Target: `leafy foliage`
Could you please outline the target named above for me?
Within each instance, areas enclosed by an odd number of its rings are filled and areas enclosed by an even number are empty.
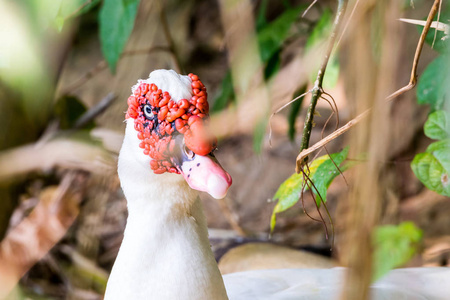
[[[280,53],[284,42],[289,37],[290,29],[304,6],[297,7],[288,9],[272,22],[268,23],[264,16],[267,4],[268,1],[263,1],[257,20],[257,38],[261,60],[265,67],[264,72],[266,80],[278,71],[280,64]],[[213,101],[212,112],[216,112],[226,107],[235,96],[231,78],[231,72],[228,72],[223,80],[221,89]]]
[[[347,158],[348,152],[348,147],[347,147],[338,153],[331,154],[331,160],[326,154],[325,158],[327,158],[318,166],[316,171],[311,177],[311,179],[314,184],[315,188],[313,188],[313,191],[316,196],[316,200],[317,206],[320,206],[321,202],[326,202],[327,190],[331,183],[340,173],[336,166],[340,166],[343,161]],[[345,171],[345,168],[341,169],[341,172]]]
[[[417,154],[411,164],[412,169],[417,178],[429,189],[446,196],[450,196],[450,184],[449,180],[450,168],[450,157],[449,153],[450,145],[450,138],[430,144],[425,153],[421,153]]]
[[[438,110],[442,108],[447,96],[446,97],[447,88],[447,84],[446,84],[450,74],[449,73],[448,64],[450,57],[447,55],[441,55],[432,61],[427,67],[421,76],[419,82],[417,86],[417,100],[419,104],[430,104],[432,110]]]
[[[447,107],[450,103],[448,85],[447,83],[450,77],[449,67],[450,57],[447,53],[439,56],[429,64],[420,78],[417,89],[417,100],[419,104],[430,104],[433,111],[430,115],[424,126],[424,132],[429,138],[440,140],[431,144],[424,153],[417,154],[411,164],[411,168],[418,179],[429,189],[446,196],[450,196],[450,186],[449,182],[450,166],[450,118],[447,112],[441,109]]]
[[[115,72],[116,65],[124,48],[133,28],[139,2],[139,0],[122,0],[118,1],[114,0],[104,0],[99,16],[100,32],[100,38],[103,54],[112,72]]]
[[[60,7],[58,14],[55,19],[54,23],[59,32],[61,31],[67,18],[72,17],[76,17],[88,12],[89,11],[100,3],[100,0],[71,0],[69,1],[63,1]]]
[[[333,16],[331,10],[327,9],[322,14],[318,22],[309,36],[306,45],[306,50],[311,50],[320,43],[327,41],[333,25]],[[339,62],[335,53],[330,57],[323,83],[323,87],[330,88],[336,86],[338,80],[340,68]],[[317,73],[313,72],[311,75],[311,81],[314,82]]]
[[[443,110],[439,110],[434,112],[430,114],[424,126],[424,131],[426,136],[430,138],[438,140],[442,140],[450,137],[450,115]]]
[[[392,269],[402,265],[409,261],[416,252],[418,244],[422,238],[422,231],[411,222],[404,222],[398,225],[390,225],[380,226],[376,229],[373,242],[375,249],[373,261],[374,268],[373,279],[375,281],[379,279],[386,274]]]
[[[261,60],[266,63],[282,46],[284,41],[288,38],[290,29],[292,25],[297,18],[299,14],[303,8],[303,6],[292,8],[287,10],[281,15],[273,21],[265,26],[258,32],[257,37],[260,52]]]
[[[428,44],[433,47],[433,49],[440,53],[450,53],[450,40],[445,38],[445,32],[431,28],[426,36],[425,41]],[[446,23],[450,20],[450,8],[448,5],[442,12],[439,19],[439,22]],[[424,26],[418,26],[418,31],[422,32]],[[434,21],[437,21],[437,14],[434,19]]]
[[[221,110],[225,109],[230,99],[233,100],[234,98],[234,93],[232,79],[232,75],[230,71],[228,71],[224,78],[222,82],[221,87],[213,103],[211,110],[212,113],[221,111]]]
[[[347,158],[348,152],[348,147],[339,152],[331,154],[331,158],[327,155],[322,156],[313,161],[308,167],[305,167],[303,171],[311,178],[305,183],[305,177],[303,173],[299,174],[295,173],[282,183],[273,198],[273,199],[278,201],[273,211],[271,219],[271,232],[274,228],[276,223],[276,214],[285,211],[297,203],[300,199],[301,193],[311,188],[311,184],[310,179],[314,184],[313,191],[316,196],[316,202],[319,207],[322,201],[326,202],[327,189],[333,180],[340,174],[336,167],[341,165],[342,162]],[[349,165],[345,165],[340,168],[342,172],[346,170]]]
[[[320,42],[323,42],[326,37],[328,37],[331,31],[333,19],[332,11],[329,9],[327,9],[323,11],[319,20],[309,36],[306,45],[306,49],[310,49],[315,45]]]
[[[54,112],[59,121],[61,129],[71,129],[82,114],[86,112],[86,107],[78,98],[71,96],[65,96],[58,100],[54,108]],[[87,127],[94,127],[94,123],[92,121]]]
[[[288,123],[289,127],[288,128],[288,135],[290,140],[293,141],[295,136],[296,130],[295,126],[297,117],[301,110],[302,102],[303,104],[304,97],[303,97],[292,103],[288,118]],[[294,95],[294,99],[303,94],[306,92],[307,86],[305,85],[299,89]]]
[[[262,149],[262,145],[264,138],[268,122],[268,117],[267,119],[264,115],[261,119],[256,126],[254,131],[253,140],[253,149],[257,154],[261,153]]]

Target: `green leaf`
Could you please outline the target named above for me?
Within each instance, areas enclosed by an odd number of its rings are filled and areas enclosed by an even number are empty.
[[[292,103],[288,118],[288,126],[289,124],[288,132],[289,140],[294,141],[296,130],[295,126],[297,117],[301,110],[302,102],[303,104],[304,97],[303,97],[299,99],[298,99],[293,103]],[[294,95],[294,99],[301,95],[305,93],[307,88],[307,85],[305,85],[299,89]]]
[[[389,225],[379,226],[376,230],[374,234],[373,242],[375,249],[373,261],[374,268],[373,281],[376,281],[386,274],[392,269],[403,265],[409,261],[416,252],[419,244],[422,238],[422,231],[411,222],[404,222],[396,226],[394,225]]]
[[[443,105],[445,102],[445,97],[448,87],[447,83],[449,79],[449,56],[440,55],[428,65],[423,73],[420,77],[418,83],[416,95],[417,95],[417,100],[419,104],[430,104],[432,109],[433,110],[437,110],[442,109]]]
[[[305,185],[303,172],[299,174],[295,173],[281,184],[274,196],[273,200],[279,199],[273,211],[271,221],[271,232],[274,229],[276,220],[276,214],[285,211],[294,205],[299,201],[301,193],[309,188],[310,183]],[[332,181],[339,173],[328,155],[324,155],[316,159],[310,164],[308,168],[304,167],[304,172],[309,176],[325,201],[326,201],[326,189],[328,188]],[[348,147],[337,153],[331,154],[332,158],[338,166],[344,161],[348,153]],[[317,196],[317,192],[313,189],[314,192]],[[317,204],[320,205],[320,198]]]
[[[309,36],[307,41],[306,44],[306,49],[310,49],[315,45],[320,42],[328,38],[332,28],[333,20],[333,15],[331,10],[329,9],[325,9],[327,10],[324,10],[320,18]]]
[[[267,116],[263,116],[256,126],[255,129],[253,139],[253,149],[255,153],[260,154],[261,152],[265,134],[268,122],[268,118]]]
[[[26,9],[29,9],[31,13],[31,17],[34,27],[40,31],[45,30],[50,26],[53,25],[55,19],[58,15],[62,5],[63,1],[61,0],[42,0],[36,1],[24,1],[26,4]]]
[[[57,117],[60,123],[60,129],[69,129],[73,127],[81,115],[86,112],[86,107],[78,98],[71,96],[66,96],[59,99],[54,108],[54,113]],[[91,122],[87,127],[93,127],[95,123]]]
[[[330,155],[333,160],[329,159],[328,155],[324,156],[327,158],[323,163],[319,165],[315,173],[311,176],[311,179],[314,184],[313,193],[317,196],[316,199],[317,206],[319,207],[322,202],[326,202],[327,189],[331,183],[340,173],[336,166],[340,166],[343,161],[347,158],[348,152],[348,146],[340,152],[332,154]],[[345,171],[341,169],[341,172]]]
[[[313,48],[320,43],[327,41],[331,32],[332,27],[333,23],[333,15],[331,10],[328,9],[323,12],[321,16],[308,38],[305,49],[309,50]],[[336,52],[332,54],[329,60],[324,78],[323,86],[327,88],[332,88],[336,86],[338,80],[340,68],[338,57]],[[309,75],[311,76],[311,81],[314,82],[318,73],[313,72]]]
[[[264,75],[266,80],[278,71],[281,63],[280,56],[281,50],[283,43],[289,35],[290,28],[298,16],[301,11],[306,6],[302,6],[287,9],[283,14],[270,23],[267,23],[265,16],[265,11],[268,1],[263,1],[257,18],[257,39],[259,47],[261,60],[265,64]],[[233,88],[232,77],[231,72],[228,72],[222,82],[222,86],[219,93],[215,97],[211,111],[213,112],[217,112],[225,108],[235,96]]]
[[[450,137],[450,115],[443,110],[439,110],[434,112],[430,114],[424,126],[425,135],[432,139],[441,140],[445,139]]]
[[[257,31],[258,31],[267,24],[266,15],[267,8],[269,0],[262,0],[258,12],[256,20],[256,27]]]
[[[433,49],[440,53],[449,53],[450,51],[449,39],[444,37],[446,36],[444,32],[438,30],[436,35],[436,39],[434,38],[436,30],[434,28],[430,28],[430,29],[425,39],[426,43],[430,45],[431,47],[433,44]],[[424,29],[421,27],[420,32]],[[433,39],[434,41],[434,46],[433,43]]]
[[[63,28],[65,20],[63,17],[59,16],[57,16],[54,21],[55,26],[59,33],[60,32],[61,32]]]
[[[101,47],[104,56],[112,72],[114,73],[116,68],[117,63],[131,33],[133,28],[139,2],[139,0],[104,0],[103,5],[101,8],[99,16],[100,34]]]
[[[299,15],[304,6],[298,6],[300,7],[292,8],[287,10],[281,15],[273,21],[267,25],[262,28],[258,33],[257,37],[260,50],[261,60],[266,63],[282,46],[289,34],[290,29],[292,25]]]
[[[78,0],[80,6],[78,7],[84,6],[74,15],[77,16],[84,14],[88,12],[95,7],[100,3],[100,0]],[[83,4],[88,3],[85,5]]]
[[[443,140],[433,143],[428,147],[425,153],[420,153],[416,155],[411,164],[411,168],[416,176],[427,188],[445,196],[450,196],[450,184],[449,180],[450,168],[450,139]]]
[[[426,36],[425,41],[428,45],[433,46],[434,50],[440,53],[450,53],[450,39],[443,39],[445,36],[445,32],[437,30],[436,37],[435,39],[435,35],[436,29],[430,28]],[[441,13],[439,17],[439,22],[444,23],[448,25],[448,21],[450,18],[450,12],[448,4]],[[417,26],[419,32],[422,33],[424,26]],[[437,17],[437,13],[433,20],[437,22],[438,15]],[[434,40],[434,45],[432,44]]]
[[[326,71],[324,76],[323,85],[326,88],[334,88],[337,84],[339,77],[340,70],[340,66],[337,54],[335,52],[335,54],[331,56],[329,62],[327,66]]]
[[[264,71],[264,77],[266,80],[270,78],[270,77],[278,72],[281,66],[281,49],[278,50],[278,51],[273,54],[267,62]]]
[[[222,81],[221,87],[219,91],[214,100],[211,110],[212,113],[218,112],[226,108],[230,101],[235,99],[235,95],[234,93],[232,80],[232,76],[230,71],[228,71],[225,77]]]

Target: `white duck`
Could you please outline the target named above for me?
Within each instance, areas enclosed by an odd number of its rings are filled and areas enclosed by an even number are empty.
[[[224,197],[231,183],[231,178],[222,168],[212,154],[216,143],[204,126],[209,115],[205,88],[196,75],[182,76],[170,70],[158,70],[151,73],[148,79],[139,81],[132,89],[133,93],[128,100],[129,107],[127,113],[125,138],[119,155],[118,172],[122,188],[128,203],[129,214],[123,241],[107,285],[105,299],[137,300],[142,299],[206,299],[210,300],[231,299],[330,299],[339,297],[345,269],[341,268],[322,270],[270,270],[245,272],[221,276],[209,244],[207,226],[197,191],[205,191],[216,198]],[[448,269],[421,269],[393,272],[373,287],[375,299],[446,299],[449,294],[450,278]],[[426,283],[411,285],[411,282]]]

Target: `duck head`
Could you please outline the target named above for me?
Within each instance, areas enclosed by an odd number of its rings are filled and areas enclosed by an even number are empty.
[[[232,182],[231,177],[221,166],[213,154],[216,148],[217,140],[208,129],[209,111],[206,88],[196,75],[181,76],[172,70],[155,70],[150,75],[148,79],[139,81],[132,89],[132,94],[128,99],[128,109],[126,113],[127,124],[133,123],[133,133],[137,136],[139,149],[133,149],[134,155],[144,155],[150,169],[156,174],[170,173],[181,174],[192,189],[208,192],[212,197],[219,199],[225,196]],[[130,134],[128,126],[126,134]]]

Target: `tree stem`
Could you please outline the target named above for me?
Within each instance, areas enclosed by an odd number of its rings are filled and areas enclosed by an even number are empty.
[[[333,50],[335,43],[337,34],[339,31],[342,21],[347,5],[348,0],[338,0],[338,6],[337,11],[329,41],[326,53],[324,57],[317,75],[312,92],[311,102],[307,113],[303,131],[302,141],[300,151],[308,148],[312,129],[315,110],[317,103],[323,92],[322,86],[324,77],[328,62]],[[304,161],[300,162],[303,164],[307,162],[307,156]],[[297,170],[299,170],[299,162],[297,162]]]

